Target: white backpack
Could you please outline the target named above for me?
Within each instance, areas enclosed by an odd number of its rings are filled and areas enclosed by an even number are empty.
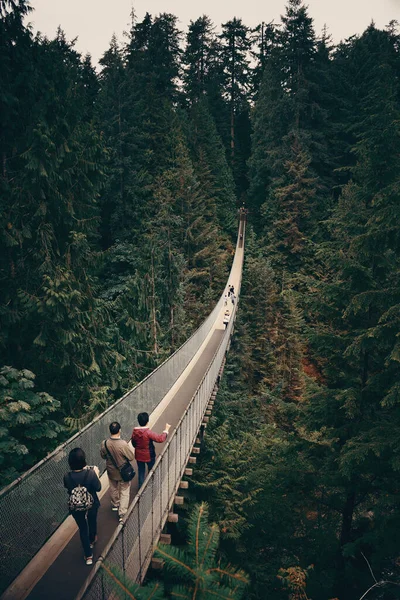
[[[90,509],[93,505],[94,501],[93,497],[85,486],[88,475],[88,471],[86,471],[85,477],[82,485],[80,484],[72,489],[69,496],[68,505],[70,512],[81,511],[86,511]],[[69,473],[70,481],[74,481]]]

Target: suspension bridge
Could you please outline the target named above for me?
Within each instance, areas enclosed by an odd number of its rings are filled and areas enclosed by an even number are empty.
[[[227,285],[234,285],[237,303],[229,306],[231,317],[225,330],[223,323],[225,289],[211,313],[194,334],[173,354],[147,377],[83,429],[15,481],[0,492],[0,586],[1,600],[105,600],[114,596],[112,586],[101,565],[103,561],[115,566],[132,580],[141,584],[151,561],[153,553],[167,522],[178,520],[173,507],[180,502],[179,489],[187,487],[199,449],[196,445],[208,422],[233,330],[240,290],[244,252],[245,214],[241,210],[236,249]],[[113,421],[121,422],[123,438],[128,440],[138,413],[144,411],[150,413],[150,426],[161,433],[166,422],[170,422],[172,433],[164,444],[159,445],[156,463],[138,492],[136,475],[132,482],[129,508],[123,522],[119,525],[117,515],[111,509],[105,463],[99,457],[100,442],[109,436],[108,426]],[[63,484],[63,476],[69,469],[67,460],[70,449],[80,446],[85,450],[88,464],[98,464],[102,473],[101,506],[98,515],[98,541],[94,548],[94,564],[90,569],[84,562],[78,531],[73,518],[67,514],[67,496]]]

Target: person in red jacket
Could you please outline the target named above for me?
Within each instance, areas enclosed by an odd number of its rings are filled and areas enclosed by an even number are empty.
[[[143,412],[138,415],[138,420],[139,426],[133,429],[131,441],[133,446],[135,449],[135,456],[138,467],[138,484],[140,488],[144,481],[145,477],[145,466],[148,465],[148,472],[155,465],[156,456],[154,442],[161,443],[165,441],[169,432],[170,424],[167,423],[162,434],[157,434],[148,428],[149,417],[148,413]]]

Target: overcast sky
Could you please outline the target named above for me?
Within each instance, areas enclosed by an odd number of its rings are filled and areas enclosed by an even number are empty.
[[[209,15],[217,26],[235,16],[242,19],[247,26],[254,26],[261,22],[279,21],[285,9],[286,0],[205,0],[198,2],[187,0],[30,0],[34,10],[29,19],[35,31],[39,30],[51,38],[60,24],[69,39],[78,38],[76,48],[83,54],[90,53],[95,64],[108,47],[112,34],[115,33],[119,39],[123,40],[123,32],[129,29],[130,12],[133,5],[138,18],[142,19],[146,11],[155,14],[162,12],[169,12],[178,16],[180,28],[186,32],[190,20],[194,20],[203,14]],[[400,0],[309,0],[307,4],[318,35],[325,23],[335,43],[356,33],[361,33],[373,19],[377,27],[383,28],[393,19],[400,21]]]

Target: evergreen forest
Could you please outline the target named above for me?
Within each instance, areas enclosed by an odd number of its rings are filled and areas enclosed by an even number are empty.
[[[174,14],[145,15],[140,21],[133,11],[125,40],[112,38],[97,67],[77,50],[60,27],[54,40],[33,32],[28,0],[0,0],[0,485],[8,484],[119,398],[177,349],[207,316],[223,290],[234,253],[239,206],[248,209],[245,264],[236,332],[195,478],[196,497],[218,529],[220,559],[247,574],[248,586],[241,596],[253,600],[393,600],[400,597],[400,109],[400,37],[395,20],[381,30],[372,22],[365,31],[334,45],[327,29],[319,33],[303,0],[288,0],[283,15],[251,29],[238,17],[217,26],[204,14],[182,31]]]

